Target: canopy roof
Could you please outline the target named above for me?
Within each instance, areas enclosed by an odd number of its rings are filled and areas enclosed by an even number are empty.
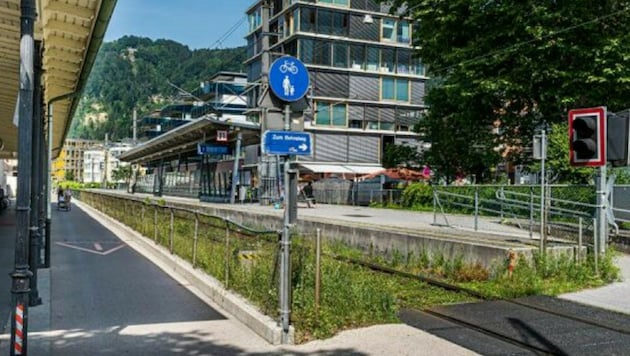
[[[67,134],[75,110],[101,44],[107,27],[117,1],[113,0],[36,0],[38,18],[35,23],[35,41],[42,41],[43,49],[43,71],[42,84],[44,88],[44,100],[46,104],[61,96],[76,93],[54,102],[53,121],[53,158],[57,157]],[[20,39],[21,0],[0,0],[0,141],[0,158],[17,157],[17,128],[13,123],[13,119],[19,87]]]

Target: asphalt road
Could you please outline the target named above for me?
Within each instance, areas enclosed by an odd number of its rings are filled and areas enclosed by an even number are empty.
[[[207,305],[153,264],[142,257],[115,236],[110,231],[87,216],[82,210],[75,208],[69,212],[53,210],[52,236],[50,325],[39,331],[35,324],[31,329],[32,337],[44,337],[50,340],[51,355],[80,355],[127,354],[132,355],[159,354],[231,353],[220,346],[201,342],[204,323],[222,321],[225,317]]]

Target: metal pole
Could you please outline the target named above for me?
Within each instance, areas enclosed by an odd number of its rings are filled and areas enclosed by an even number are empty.
[[[593,230],[594,256],[595,272],[597,276],[599,274],[598,269],[599,246],[598,237],[598,228],[599,224],[598,218],[594,218],[593,221]]]
[[[316,232],[316,250],[315,283],[315,313],[317,319],[319,316],[320,296],[321,266],[321,229],[317,227]]]
[[[474,231],[476,231],[478,230],[478,226],[479,206],[479,191],[478,187],[475,187],[474,200],[474,207],[475,211],[474,216]]]
[[[546,150],[546,132],[544,128],[541,131],[541,182],[540,215],[540,238],[539,245],[540,253],[544,255],[545,249],[546,230],[545,227],[545,186],[546,182],[545,180],[546,174],[545,170]]]
[[[289,179],[290,161],[287,159],[284,166],[284,171],[285,185],[284,183],[285,192],[284,217],[281,244],[280,283],[280,309],[282,332],[282,343],[288,343],[290,310],[290,303],[289,298],[291,285],[290,287],[289,265],[290,263],[290,217],[289,219],[290,203],[288,200],[290,193],[288,181]]]
[[[234,161],[232,175],[232,182],[230,196],[230,204],[235,204],[235,198],[237,190],[236,189],[236,183],[239,178],[239,165],[241,146],[242,138],[242,134],[240,130],[239,130],[237,135],[237,139],[236,146],[234,154]]]
[[[598,253],[605,253],[607,241],[607,224],[606,207],[607,203],[606,194],[606,182],[607,168],[605,163],[603,166],[599,167],[597,185],[597,191],[596,191],[598,211],[597,212],[598,225],[597,229],[598,233],[599,245]]]
[[[16,233],[14,270],[11,274],[12,280],[12,290],[11,344],[10,355],[26,355],[28,348],[28,295],[30,291],[29,279],[31,275],[28,263],[28,248],[30,201],[31,190],[30,186],[32,153],[31,148],[31,137],[33,114],[34,41],[33,37],[36,14],[35,0],[21,0],[21,19],[20,28],[21,32],[20,51],[20,87],[18,99],[19,106],[18,149],[18,157],[20,161],[18,168],[18,181],[16,207]]]
[[[32,172],[31,181],[31,191],[30,204],[31,208],[30,217],[30,236],[29,263],[32,274],[30,282],[31,288],[29,296],[29,306],[35,306],[40,305],[42,301],[38,294],[37,270],[39,266],[40,256],[41,237],[39,229],[39,210],[42,184],[43,176],[41,150],[42,145],[41,134],[43,128],[41,106],[42,93],[40,76],[41,70],[41,61],[39,57],[39,52],[40,42],[35,43],[34,59],[35,59],[34,69],[33,87],[33,114],[31,138],[32,140],[32,155],[31,168]]]
[[[291,187],[294,185],[290,183],[291,176],[290,172],[291,168],[290,156],[286,156],[284,167],[284,194],[285,198],[284,205],[284,217],[281,242],[280,277],[280,311],[282,331],[281,341],[285,344],[289,343],[290,317],[291,310],[290,299],[291,292],[290,277],[290,234],[292,198]],[[285,130],[290,131],[290,104],[285,104]]]
[[[529,231],[529,238],[533,240],[533,231],[534,211],[534,201],[533,186],[530,186],[530,206]]]
[[[578,220],[579,224],[578,229],[579,227],[578,234],[578,251],[576,257],[578,263],[581,262],[581,251],[582,247],[583,229],[583,221],[582,217],[579,217]]]

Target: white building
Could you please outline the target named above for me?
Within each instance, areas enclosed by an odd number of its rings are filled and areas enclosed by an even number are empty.
[[[122,181],[113,181],[113,172],[119,168],[119,167],[129,165],[125,162],[121,162],[118,158],[121,154],[131,149],[133,145],[129,144],[121,144],[117,143],[105,148],[103,147],[96,147],[85,151],[83,158],[83,183],[96,183],[115,182],[122,183]]]

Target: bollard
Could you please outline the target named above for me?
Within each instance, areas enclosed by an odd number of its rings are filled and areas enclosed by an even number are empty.
[[[169,230],[170,228],[169,235],[169,249],[171,254],[175,253],[174,252],[174,213],[172,208],[169,208],[170,214],[170,223]]]
[[[225,220],[226,227],[225,246],[225,289],[229,289],[229,235],[229,220],[227,217]]]
[[[315,279],[315,310],[316,320],[318,321],[319,316],[320,298],[320,292],[321,270],[321,229],[317,227],[316,234],[316,259],[315,274],[316,272]]]
[[[157,205],[155,205],[154,208],[154,239],[155,243],[157,243],[158,235],[158,226],[157,209]]]
[[[195,223],[193,241],[192,262],[193,269],[194,268],[196,268],[196,256],[198,240],[198,230],[199,220],[198,213],[196,212],[194,213],[195,217]]]

